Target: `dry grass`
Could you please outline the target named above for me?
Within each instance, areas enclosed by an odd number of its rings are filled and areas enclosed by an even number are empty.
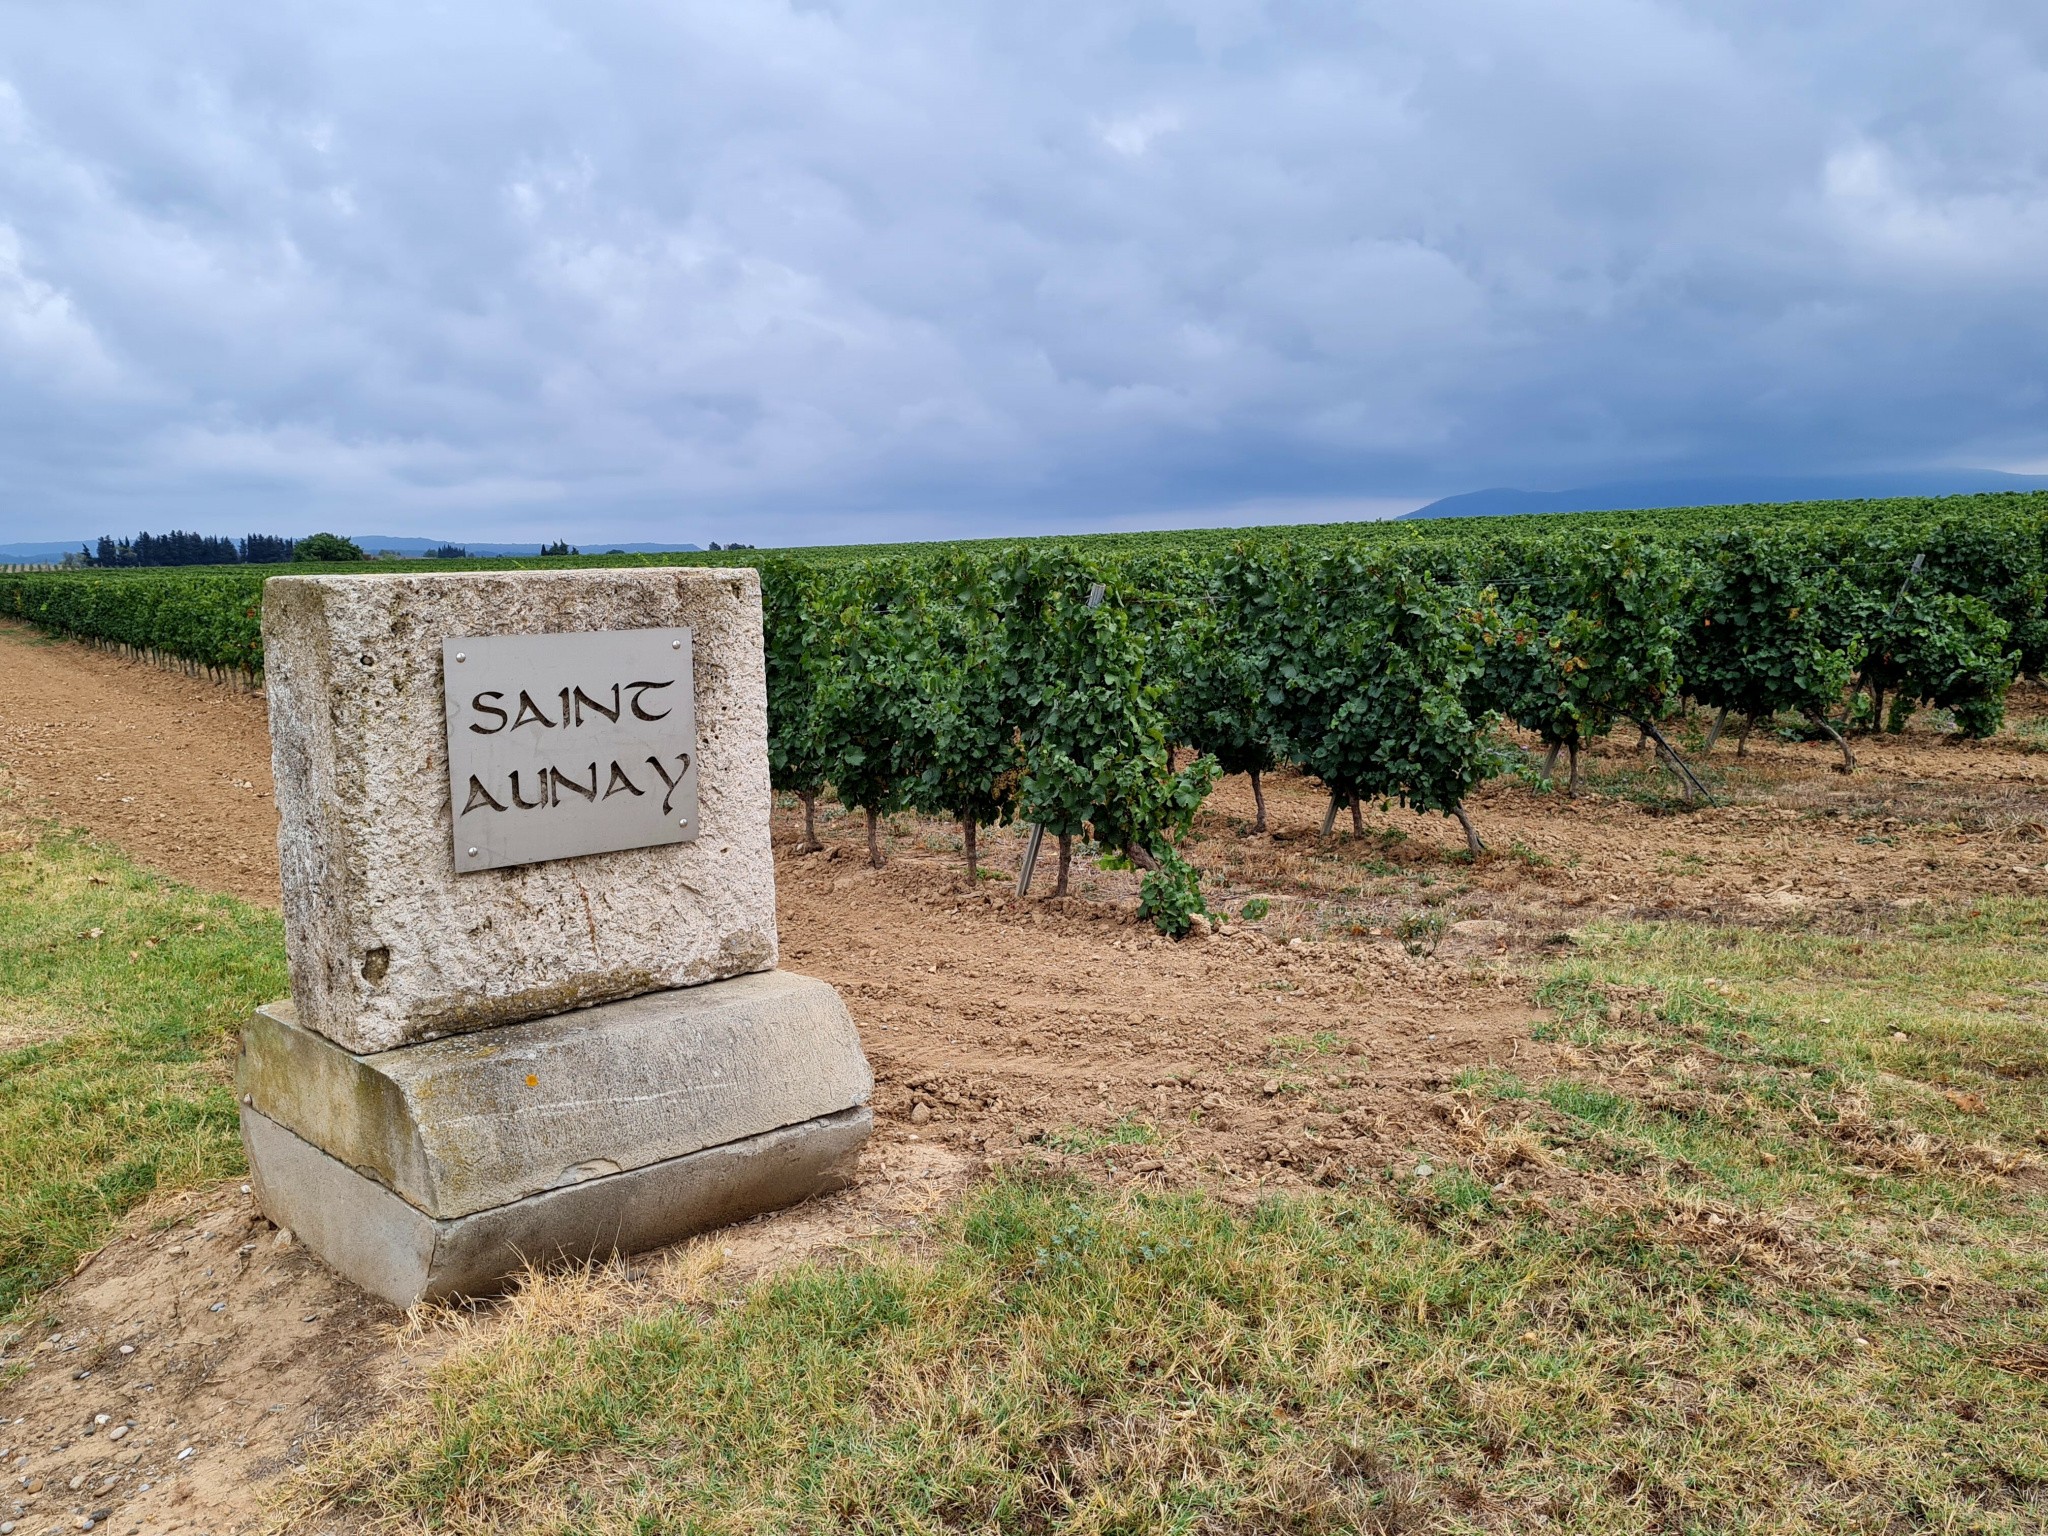
[[[2048,1261],[2040,1155],[2048,1039],[2030,1012],[2048,978],[2039,903],[1987,903],[1882,942],[1671,925],[1592,930],[1544,984],[1579,1066],[1545,1083],[1477,1073],[1442,1103],[1462,1152],[1380,1183],[1236,1208],[1213,1196],[1122,1193],[1013,1171],[979,1188],[919,1256],[883,1249],[734,1290],[720,1286],[703,1249],[652,1277],[540,1280],[500,1319],[485,1321],[426,1391],[368,1436],[328,1447],[294,1486],[284,1524],[326,1516],[456,1532],[1587,1530],[2036,1531],[2048,1522]]]

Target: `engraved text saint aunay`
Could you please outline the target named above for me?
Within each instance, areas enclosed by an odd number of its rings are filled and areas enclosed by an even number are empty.
[[[442,642],[455,870],[459,873],[694,840],[698,834],[696,749],[691,639],[688,628],[464,637]]]

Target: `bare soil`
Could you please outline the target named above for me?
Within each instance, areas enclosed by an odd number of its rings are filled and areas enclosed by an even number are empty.
[[[118,844],[140,861],[189,884],[278,906],[277,835],[265,702],[262,696],[71,643],[48,639],[18,625],[0,625],[0,789],[30,809]]]
[[[1458,1075],[1492,1065],[1543,1078],[1572,1048],[1531,1039],[1535,963],[1589,918],[1639,916],[1879,932],[1917,902],[2048,891],[2048,759],[2031,724],[2048,713],[2048,695],[2025,687],[2012,696],[2017,730],[1973,744],[1926,729],[1857,744],[1859,772],[1839,775],[1834,747],[1755,735],[1739,759],[1730,740],[1698,760],[1719,804],[1689,807],[1629,731],[1589,754],[1590,791],[1576,801],[1511,778],[1486,787],[1471,807],[1490,852],[1472,862],[1455,822],[1368,808],[1362,835],[1317,836],[1326,804],[1312,783],[1283,773],[1265,784],[1271,832],[1253,836],[1250,782],[1227,780],[1210,800],[1188,847],[1223,923],[1219,934],[1174,945],[1135,920],[1137,877],[1077,856],[1071,896],[1053,900],[1050,844],[1029,898],[1014,894],[1021,830],[983,833],[984,880],[966,888],[956,828],[903,816],[889,825],[887,868],[868,869],[860,818],[826,815],[823,854],[797,855],[797,810],[781,806],[775,831],[783,963],[834,982],[855,1014],[877,1074],[878,1130],[855,1191],[701,1240],[677,1255],[622,1261],[629,1280],[713,1253],[735,1276],[883,1234],[909,1233],[988,1162],[1022,1158],[1076,1167],[1099,1179],[1199,1184],[1244,1201],[1271,1189],[1379,1175],[1459,1144]],[[117,1504],[109,1530],[232,1531],[255,1528],[266,1484],[315,1437],[363,1420],[446,1346],[451,1319],[402,1316],[363,1299],[276,1235],[232,1185],[154,1206],[49,1302],[56,1339],[26,1339],[28,1374],[0,1393],[0,1442],[29,1456],[0,1488],[0,1520],[27,1475],[43,1482],[24,1532]],[[84,828],[175,878],[275,905],[277,851],[262,700],[99,652],[0,627],[0,790],[21,810]],[[125,1447],[108,1430],[134,1419]]]

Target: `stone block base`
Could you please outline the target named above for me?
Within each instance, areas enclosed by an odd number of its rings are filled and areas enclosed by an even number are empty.
[[[271,1220],[294,1231],[321,1258],[364,1289],[399,1307],[457,1296],[486,1296],[502,1290],[529,1265],[597,1259],[654,1247],[849,1185],[873,1117],[865,1106],[633,1169],[565,1186],[468,1215],[436,1219],[245,1105],[240,1115],[258,1203]]]
[[[349,1278],[394,1304],[498,1290],[526,1265],[636,1251],[844,1186],[870,1127],[872,1078],[850,1015],[826,982],[780,971],[750,975],[360,1056],[299,1024],[289,1003],[260,1008],[245,1028],[238,1071],[243,1135],[261,1208]]]

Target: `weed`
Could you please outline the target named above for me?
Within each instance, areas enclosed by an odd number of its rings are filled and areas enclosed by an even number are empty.
[[[1154,1145],[1161,1140],[1158,1130],[1150,1124],[1125,1118],[1106,1128],[1071,1127],[1046,1132],[1042,1139],[1046,1146],[1069,1155],[1090,1155],[1112,1147]]]
[[[1394,924],[1393,933],[1403,944],[1408,953],[1415,956],[1434,955],[1449,924],[1449,915],[1440,908],[1424,912],[1412,912],[1402,915]]]
[[[1454,1083],[1461,1090],[1482,1092],[1495,1099],[1525,1099],[1531,1096],[1528,1087],[1518,1075],[1493,1068],[1468,1067],[1461,1070]]]
[[[1293,1065],[1318,1055],[1332,1055],[1344,1052],[1349,1044],[1346,1038],[1331,1031],[1319,1031],[1312,1036],[1278,1035],[1272,1037],[1266,1060],[1268,1066],[1286,1066]]]
[[[1538,760],[1519,749],[1505,759],[1508,763],[1508,775],[1538,793],[1549,793],[1557,787],[1555,779],[1544,773]]]
[[[1543,1091],[1542,1097],[1556,1108],[1577,1119],[1599,1126],[1614,1126],[1625,1122],[1629,1116],[1628,1101],[1617,1094],[1585,1083],[1567,1079],[1554,1082]]]
[[[1684,799],[1673,775],[1659,763],[1610,767],[1598,765],[1588,767],[1585,774],[1586,784],[1598,793],[1625,801],[1658,815],[1681,814],[1701,808],[1704,802],[1689,802]],[[1712,790],[1720,778],[1701,764],[1694,763],[1695,774]]]
[[[1159,853],[1158,868],[1145,874],[1141,882],[1139,912],[1141,918],[1149,919],[1160,932],[1178,940],[1191,931],[1194,917],[1207,916],[1208,910],[1200,892],[1200,871],[1175,850],[1167,847]]]
[[[2013,741],[2022,751],[2033,752],[2048,751],[2048,714],[2020,719],[2009,719],[2008,730]]]

